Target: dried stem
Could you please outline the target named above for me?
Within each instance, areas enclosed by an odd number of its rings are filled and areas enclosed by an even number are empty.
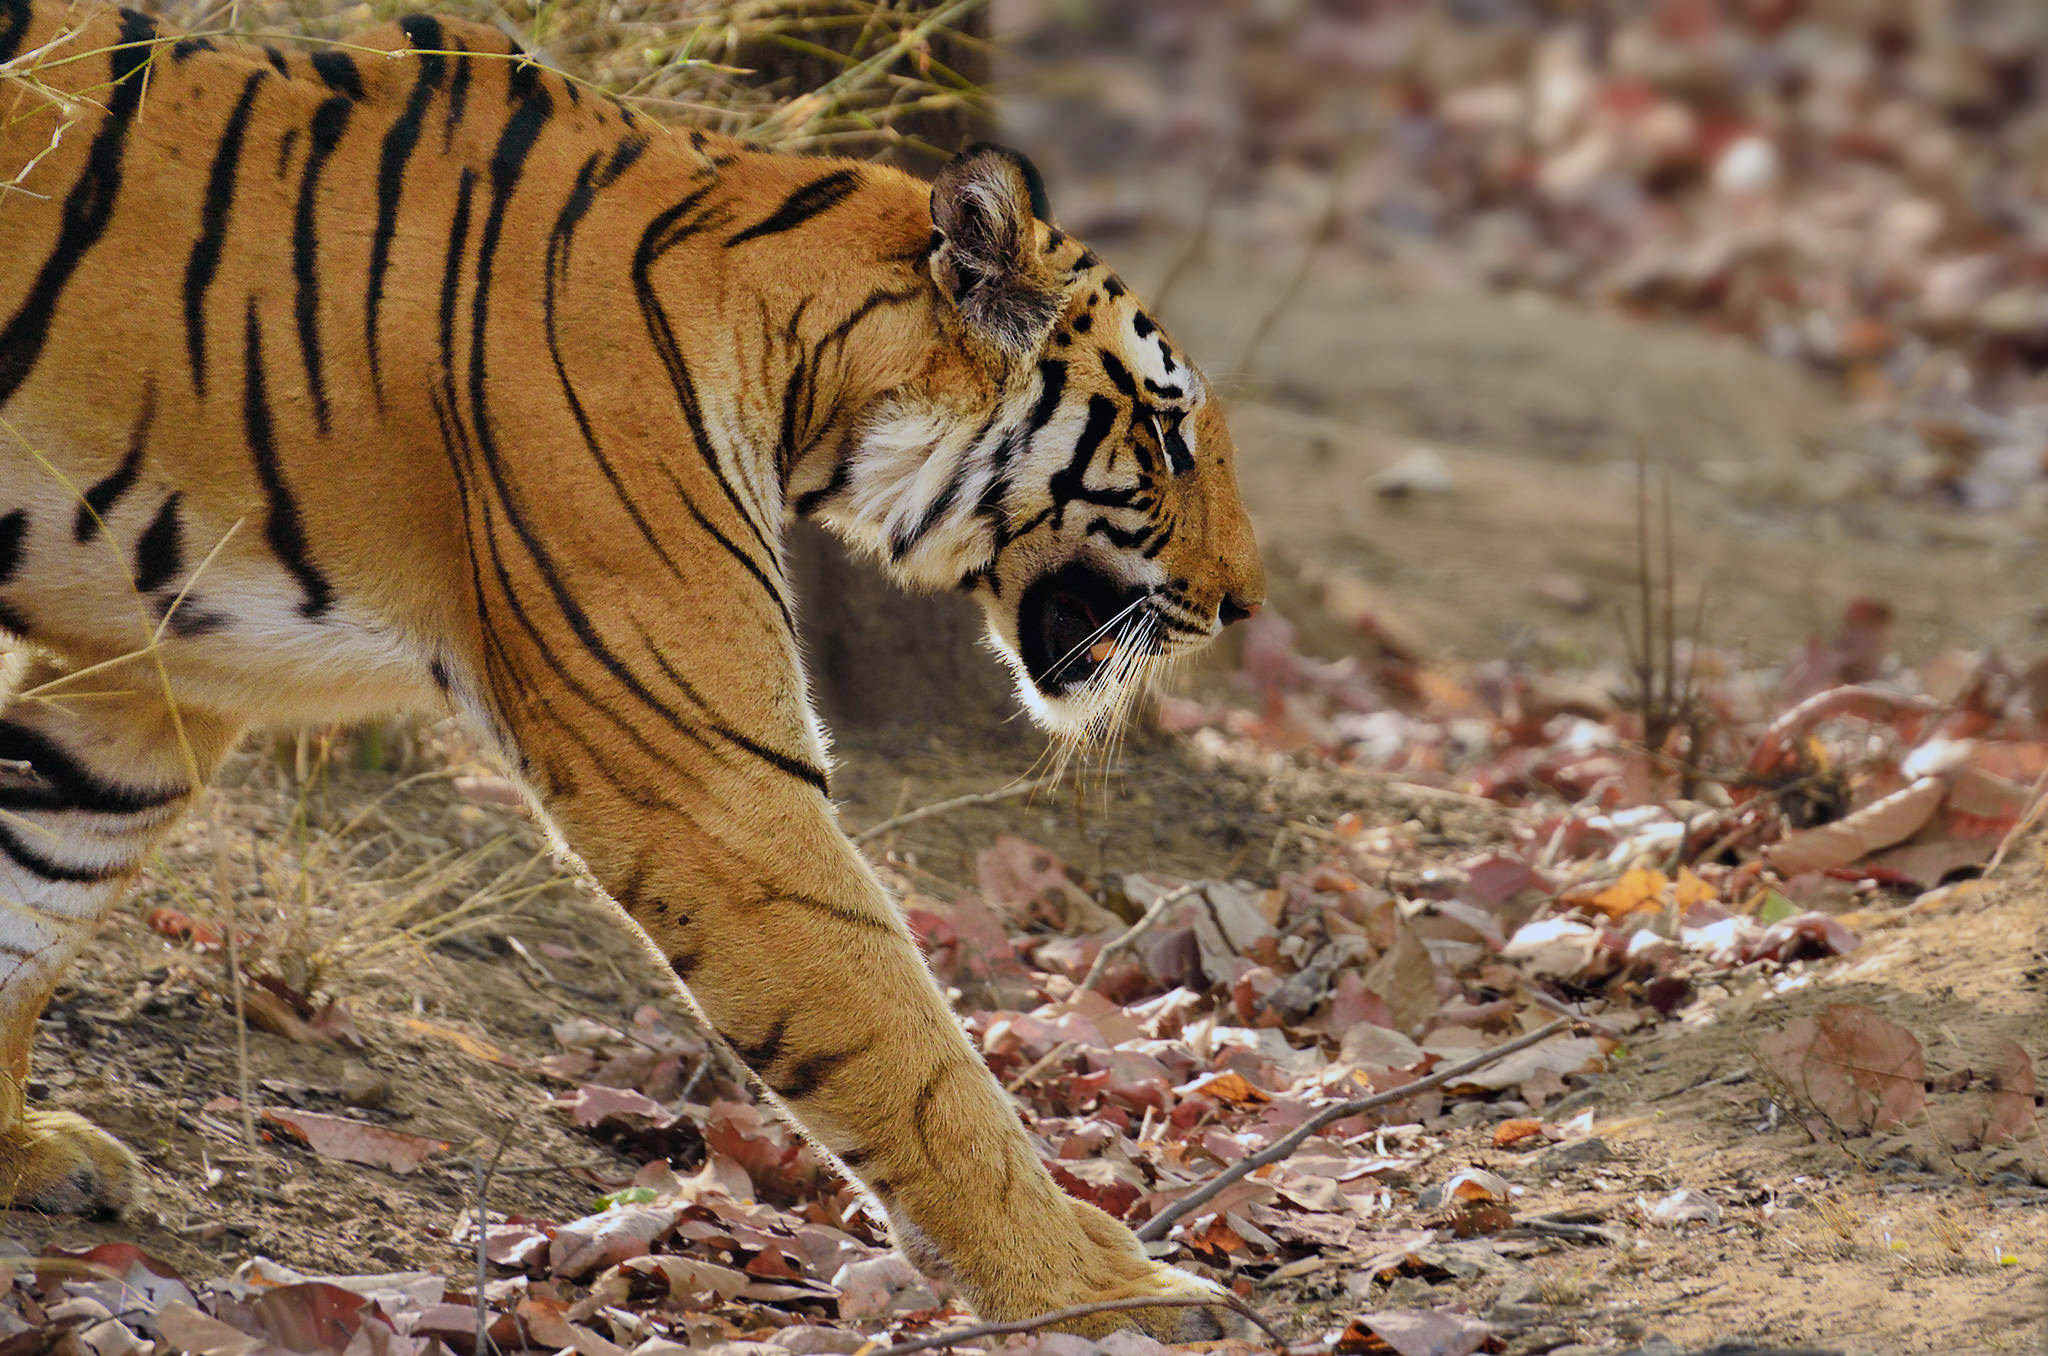
[[[490,1320],[485,1294],[488,1277],[488,1223],[487,1194],[493,1178],[519,1124],[517,1117],[508,1117],[489,1162],[474,1162],[476,1177],[475,1232],[475,1354],[480,1356],[497,1349],[488,1332]]]
[[[923,805],[891,817],[852,835],[854,843],[864,843],[893,830],[929,817],[976,805],[996,803],[1028,796],[1047,784],[1044,778],[986,792],[971,793]]]
[[[876,1349],[867,1356],[905,1356],[983,1338],[1036,1331],[1089,1315],[1149,1308],[1176,1308],[1201,1307],[1229,1309],[1248,1319],[1271,1338],[1277,1349],[1286,1349],[1284,1335],[1240,1301],[1222,1296],[1212,1298],[1192,1297],[1138,1297],[1104,1301],[1048,1312],[1028,1319],[982,1324]]]
[[[1208,882],[1194,881],[1164,892],[1150,905],[1144,915],[1128,929],[1103,947],[1080,984],[1080,990],[1093,989],[1111,957],[1126,949],[1157,923],[1169,908],[1203,888]]]
[[[1274,1144],[1229,1166],[1201,1187],[1163,1209],[1135,1231],[1142,1241],[1162,1239],[1175,1222],[1207,1203],[1232,1184],[1260,1168],[1287,1158],[1320,1129],[1334,1122],[1385,1106],[1440,1086],[1544,1040],[1574,1024],[1574,1018],[1560,1018],[1531,1033],[1387,1091],[1326,1108]]]

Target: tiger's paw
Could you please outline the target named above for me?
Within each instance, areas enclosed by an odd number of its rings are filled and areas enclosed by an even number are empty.
[[[1218,1284],[1150,1259],[1129,1229],[1092,1205],[1066,1198],[1062,1202],[1079,1234],[1073,1260],[1057,1269],[1039,1270],[1025,1278],[1033,1291],[1001,1297],[1004,1302],[977,1304],[983,1314],[1012,1320],[1097,1303],[1145,1299],[1214,1300],[1214,1305],[1189,1304],[1104,1310],[1052,1325],[1055,1330],[1096,1338],[1121,1329],[1137,1329],[1162,1342],[1179,1343],[1210,1341],[1244,1331],[1229,1294]],[[1059,1254],[1049,1250],[1034,1255],[1041,1266]]]
[[[140,1163],[127,1147],[80,1116],[68,1112],[30,1110],[17,1125],[0,1132],[0,1207],[99,1218],[117,1218],[140,1199],[143,1189]]]
[[[1118,1300],[1144,1298],[1215,1299],[1215,1307],[1191,1305],[1106,1311],[1059,1325],[1063,1330],[1087,1337],[1099,1337],[1122,1328],[1135,1328],[1160,1341],[1177,1344],[1211,1341],[1242,1332],[1242,1322],[1231,1309],[1228,1295],[1220,1285],[1161,1263],[1148,1263],[1149,1272],[1135,1282],[1095,1296],[1095,1300]]]

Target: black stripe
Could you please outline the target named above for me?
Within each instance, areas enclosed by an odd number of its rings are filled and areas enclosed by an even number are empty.
[[[888,921],[874,914],[809,895],[781,892],[772,894],[759,901],[760,905],[785,902],[797,904],[851,925],[865,929],[884,932],[894,932]]]
[[[691,734],[687,720],[659,698],[611,651],[580,603],[572,596],[546,547],[527,520],[508,481],[487,411],[487,370],[485,358],[491,270],[506,211],[528,156],[550,113],[549,100],[533,81],[517,82],[529,91],[503,131],[491,165],[492,203],[480,235],[472,316],[469,393],[477,447],[508,522],[553,596],[560,613],[585,648],[630,693],[679,733]],[[772,752],[771,764],[826,791],[827,783],[823,771]]]
[[[0,760],[28,763],[41,786],[0,786],[0,809],[16,811],[73,809],[97,814],[129,815],[162,808],[185,796],[184,788],[149,790],[122,785],[100,778],[49,737],[29,727],[10,721],[0,721]]]
[[[701,964],[702,958],[700,954],[693,952],[682,952],[668,958],[670,967],[678,980],[686,984],[690,976]]]
[[[927,1121],[940,1085],[957,1071],[968,1066],[966,1060],[956,1059],[942,1064],[927,1077],[912,1100],[910,1111],[912,1130],[921,1152],[929,1164],[935,1168],[939,1166],[939,1160],[932,1146]]]
[[[443,127],[443,153],[451,149],[454,134],[465,113],[475,61],[466,55],[454,59],[454,72],[451,83],[449,104]],[[467,49],[459,41],[453,45],[456,51],[466,53]]]
[[[786,1034],[787,1016],[778,1018],[762,1040],[750,1045],[731,1040],[734,1052],[747,1067],[758,1074],[764,1073],[780,1056]]]
[[[782,403],[782,418],[777,443],[777,467],[779,477],[785,481],[793,469],[797,441],[799,437],[800,398],[804,391],[806,368],[803,359],[799,355],[786,382]]]
[[[772,214],[757,223],[730,236],[724,243],[729,248],[745,242],[794,229],[835,206],[855,191],[861,180],[853,169],[842,169],[825,175],[793,191]]]
[[[527,706],[536,707],[552,721],[558,735],[566,737],[621,796],[636,807],[681,817],[691,829],[703,829],[674,806],[674,781],[681,780],[700,793],[705,789],[700,779],[673,761],[673,748],[658,748],[627,721],[617,708],[618,704],[600,697],[567,668],[526,613],[497,547],[495,518],[488,501],[479,495],[476,500],[484,519],[483,543],[506,605],[553,676],[552,684],[529,679],[518,668],[482,610],[484,587],[475,535],[471,535],[472,586],[479,601],[479,615],[486,644],[486,667],[494,671],[501,690],[520,690]],[[635,783],[629,785],[626,775],[612,765],[613,756],[582,731],[579,722],[563,719],[545,694],[556,689],[571,694],[616,729],[668,784],[653,785],[644,770],[634,767]],[[443,434],[466,513],[470,501],[466,480],[460,471],[455,443],[467,443],[462,434],[449,441],[453,429],[444,414]]]
[[[275,46],[265,46],[263,50],[270,65],[280,76],[289,80],[291,76],[288,60],[284,52]]]
[[[789,774],[808,780],[827,777],[824,772],[803,760],[768,746],[742,733],[723,720],[695,686],[661,654],[648,634],[636,625],[642,641],[658,667],[691,701],[712,717],[708,726],[720,737]],[[692,739],[708,747],[708,743],[693,731],[684,730]]]
[[[239,160],[258,87],[268,74],[260,69],[250,75],[223,132],[210,172],[201,211],[201,232],[191,251],[185,276],[184,297],[187,347],[195,389],[202,398],[206,392],[204,298],[217,273],[232,206]]]
[[[345,131],[352,112],[348,97],[337,96],[320,103],[311,120],[309,150],[302,174],[295,217],[293,247],[297,327],[317,429],[323,437],[329,432],[331,417],[325,387],[318,329],[319,289],[316,219],[317,193],[321,172]]]
[[[426,50],[414,58],[420,66],[404,109],[388,130],[382,144],[377,182],[377,223],[373,237],[365,304],[365,334],[368,360],[375,396],[382,401],[378,320],[407,164],[417,147],[427,108],[446,75],[446,59],[437,54],[444,42],[440,24],[428,15],[410,15],[400,20],[400,28],[413,48]]]
[[[1007,436],[997,449],[990,479],[985,486],[976,507],[976,513],[1000,520],[1000,512],[1008,490],[1009,470],[1016,456],[1027,448],[1036,435],[1054,415],[1063,396],[1068,369],[1066,362],[1048,358],[1039,365],[1041,388],[1039,398],[1026,422]]]
[[[686,486],[666,462],[660,462],[658,467],[669,481],[674,492],[699,528],[711,536],[717,544],[740,563],[761,587],[777,610],[786,629],[794,636],[796,630],[794,616],[777,582],[739,544],[735,542],[700,509]]]
[[[275,177],[282,181],[289,171],[291,155],[300,134],[300,129],[295,126],[287,129],[279,141]]]
[[[1177,411],[1164,425],[1163,445],[1170,466],[1175,475],[1187,474],[1195,469],[1196,461],[1181,431],[1183,417]]]
[[[248,300],[246,312],[244,366],[245,370],[244,427],[256,472],[268,500],[266,541],[306,594],[298,610],[307,618],[319,618],[331,608],[334,596],[328,580],[311,561],[299,511],[279,468],[264,375],[261,330],[255,299]]]
[[[1146,523],[1134,530],[1124,530],[1105,518],[1098,517],[1090,521],[1084,532],[1088,535],[1103,535],[1115,546],[1121,549],[1135,549],[1143,546],[1157,529],[1156,524]]]
[[[32,9],[31,0],[0,0],[0,62],[12,59],[25,36],[32,19]]]
[[[850,481],[852,471],[846,460],[836,462],[825,484],[799,496],[794,505],[794,513],[800,517],[807,517],[843,490]]]
[[[906,535],[898,536],[891,544],[892,558],[900,561],[933,529],[957,502],[968,477],[980,464],[981,447],[1001,413],[1002,406],[999,402],[990,412],[962,450],[959,461],[944,486]]]
[[[872,1046],[871,1039],[844,1050],[809,1056],[797,1062],[785,1077],[770,1084],[774,1091],[783,1098],[791,1100],[803,1099],[812,1095],[847,1062],[867,1052]]]
[[[0,586],[8,583],[19,568],[23,558],[23,545],[28,524],[28,515],[25,509],[16,509],[0,517]]]
[[[167,584],[183,570],[183,540],[179,509],[182,492],[174,492],[164,502],[159,511],[137,542],[135,562],[135,587],[140,593],[153,593]]]
[[[1100,395],[1091,395],[1088,402],[1086,420],[1068,466],[1051,478],[1050,492],[1057,502],[1083,495],[1085,474],[1101,445],[1117,423],[1122,408],[1116,402]]]
[[[1113,354],[1105,350],[1099,353],[1104,372],[1112,383],[1126,398],[1135,402],[1137,398],[1137,386],[1129,369]]]
[[[645,758],[701,789],[695,778],[671,762],[672,750],[658,750],[619,714],[614,703],[601,700],[564,666],[526,614],[496,547],[495,519],[488,501],[479,496],[472,500],[464,464],[470,455],[467,434],[449,406],[453,384],[451,375],[443,391],[431,392],[446,456],[456,485],[465,523],[469,523],[473,504],[483,518],[482,543],[473,527],[468,534],[472,592],[484,645],[485,680],[501,690],[519,690],[528,706],[538,708],[619,794],[636,807],[676,814],[671,787],[654,788],[631,783],[610,765],[609,755],[581,731],[579,724],[559,716],[547,694],[555,689],[570,693],[615,727]],[[504,602],[554,676],[552,685],[528,680],[497,634],[487,610],[479,544],[488,552]],[[459,199],[458,227],[451,240],[450,278],[457,277],[456,258],[465,238],[468,194]],[[514,742],[494,717],[492,726],[500,742],[510,748]]]
[[[0,334],[0,407],[4,407],[29,376],[47,339],[58,298],[85,255],[103,237],[112,216],[121,181],[121,163],[127,130],[140,101],[144,80],[136,77],[150,58],[156,28],[146,16],[122,10],[119,45],[109,54],[113,91],[105,100],[106,113],[88,151],[84,168],[65,197],[57,242],[40,269],[23,302]]]
[[[454,322],[461,278],[462,250],[468,235],[476,176],[472,169],[465,167],[459,177],[457,199],[444,266],[439,311],[439,337],[445,393],[452,406],[454,395],[452,383],[454,368]]]
[[[0,852],[30,873],[52,882],[86,884],[102,883],[122,876],[133,868],[125,866],[80,867],[61,864],[37,850],[30,848],[4,821],[0,821]]]
[[[694,229],[684,218],[708,190],[700,189],[655,218],[644,232],[632,264],[633,279],[642,316],[665,367],[674,394],[701,458],[735,513],[745,523],[764,557],[773,562],[777,556],[762,527],[747,511],[736,490],[721,469],[705,423],[694,383],[667,315],[656,297],[651,279],[651,268],[661,253]],[[786,620],[792,613],[770,571],[715,529],[710,530],[722,546],[737,557],[763,585]],[[709,521],[684,495],[697,521],[709,528]],[[681,488],[671,469],[670,478]]]
[[[352,58],[345,52],[332,49],[322,49],[313,53],[310,62],[316,75],[330,88],[354,101],[359,101],[365,96],[360,74]]]
[[[189,594],[182,597],[166,592],[152,600],[153,609],[160,620],[168,618],[168,630],[174,637],[191,638],[225,630],[232,622],[227,615],[204,608],[199,599]],[[175,605],[175,614],[171,609]]]
[[[197,37],[188,37],[175,43],[171,49],[174,62],[181,64],[195,55],[216,50],[215,44],[209,39]]]

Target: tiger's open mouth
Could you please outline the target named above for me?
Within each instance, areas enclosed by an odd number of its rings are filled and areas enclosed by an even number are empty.
[[[1064,697],[1085,686],[1112,661],[1120,645],[1148,644],[1151,629],[1142,625],[1144,591],[1121,582],[1087,563],[1071,562],[1036,579],[1025,589],[1018,612],[1019,655],[1034,686],[1047,697]]]

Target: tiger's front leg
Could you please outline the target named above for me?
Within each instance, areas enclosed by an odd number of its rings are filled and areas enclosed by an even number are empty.
[[[1061,1191],[1038,1159],[1009,1099],[967,1039],[883,888],[836,823],[823,792],[788,772],[733,770],[736,754],[711,772],[691,763],[641,774],[612,769],[542,798],[560,831],[599,881],[655,943],[704,1016],[802,1128],[842,1163],[886,1207],[898,1245],[919,1266],[949,1275],[982,1316],[1003,1321],[1104,1299],[1214,1294],[1209,1283],[1151,1261],[1125,1226]],[[1135,1325],[1165,1339],[1200,1340],[1222,1330],[1210,1310],[1187,1307],[1107,1313],[1071,1325],[1087,1333]]]

